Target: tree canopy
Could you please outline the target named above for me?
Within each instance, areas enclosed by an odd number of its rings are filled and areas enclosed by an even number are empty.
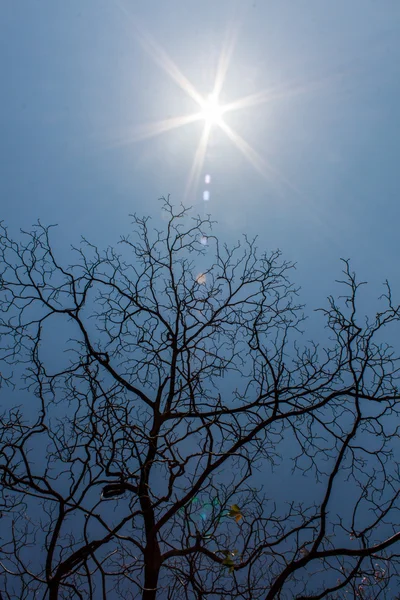
[[[63,264],[51,247],[52,228],[39,224],[14,241],[3,224],[0,234],[0,376],[2,411],[0,423],[0,599],[138,599],[293,599],[392,598],[398,581],[399,517],[399,467],[395,458],[399,435],[399,356],[385,340],[385,331],[400,320],[400,306],[394,303],[388,282],[384,286],[381,311],[368,318],[359,315],[358,302],[361,285],[345,260],[341,295],[320,308],[326,327],[321,333],[324,343],[304,341],[307,322],[290,276],[293,264],[284,260],[280,251],[259,252],[256,240],[245,237],[231,248],[214,236],[211,218],[192,217],[188,207],[175,208],[167,197],[162,203],[168,218],[161,231],[150,228],[150,219],[133,215],[134,235],[121,238],[121,253],[110,247],[103,250],[83,238],[72,265]]]

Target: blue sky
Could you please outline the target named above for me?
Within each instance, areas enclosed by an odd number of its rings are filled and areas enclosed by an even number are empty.
[[[400,80],[396,72],[400,59],[400,5],[396,0],[278,1],[208,1],[56,0],[24,1],[4,0],[1,7],[0,57],[2,76],[1,145],[1,216],[14,232],[37,221],[60,224],[54,242],[68,260],[67,248],[83,234],[100,245],[115,244],[120,234],[129,232],[129,213],[149,214],[160,220],[159,196],[170,194],[173,203],[182,201],[203,125],[201,121],[146,139],[137,140],[146,124],[197,112],[198,108],[139,40],[153,40],[204,97],[212,91],[219,58],[228,38],[235,41],[220,99],[222,104],[265,91],[265,102],[225,114],[223,120],[249,144],[269,167],[261,174],[218,127],[213,128],[201,175],[212,174],[208,210],[219,223],[216,233],[231,244],[243,233],[259,236],[259,248],[282,248],[285,257],[298,263],[297,281],[303,286],[303,298],[315,309],[334,288],[333,282],[340,274],[340,257],[350,258],[361,279],[371,281],[373,297],[381,281],[388,277],[398,291],[399,218]],[[202,181],[187,199],[202,211]]]
[[[341,257],[348,258],[361,279],[371,282],[362,307],[375,313],[382,281],[390,279],[395,297],[400,298],[398,257],[400,123],[400,2],[396,0],[164,0],[1,0],[0,60],[2,84],[0,120],[0,216],[11,229],[11,237],[18,237],[18,228],[29,230],[39,217],[44,225],[59,223],[52,242],[65,265],[71,263],[70,244],[78,245],[81,234],[101,248],[116,244],[120,235],[130,233],[130,213],[153,216],[155,227],[163,224],[158,197],[170,194],[174,205],[184,201],[203,215],[206,173],[212,176],[206,210],[219,222],[214,232],[231,246],[244,233],[251,237],[258,234],[260,250],[282,249],[284,259],[297,262],[296,282],[302,286],[301,298],[310,310],[325,304],[326,295],[341,293],[334,280],[341,277]],[[199,112],[199,107],[163,66],[175,66],[204,98],[212,91],[220,58],[231,41],[232,51],[220,95],[222,105],[257,95],[264,100],[223,115],[224,123],[248,144],[247,157],[217,125],[211,129],[203,164],[199,166],[199,182],[186,189],[204,124],[203,119],[155,136],[145,137],[159,122]],[[305,338],[322,338],[317,315]],[[294,485],[289,473],[280,489]],[[396,331],[391,332],[387,341],[396,341]],[[57,352],[49,341],[52,359]]]

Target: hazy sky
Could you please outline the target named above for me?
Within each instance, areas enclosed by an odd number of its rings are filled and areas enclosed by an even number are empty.
[[[285,258],[299,264],[295,280],[303,287],[302,298],[311,310],[324,304],[326,295],[340,293],[333,281],[341,276],[340,257],[350,258],[360,278],[371,283],[364,306],[374,312],[381,283],[388,277],[400,301],[399,261],[400,115],[400,0],[0,0],[1,133],[0,138],[0,216],[10,228],[12,237],[18,237],[18,228],[30,229],[39,217],[43,224],[60,224],[52,242],[67,264],[71,263],[70,244],[78,244],[81,235],[103,248],[130,232],[131,213],[154,216],[154,226],[162,224],[159,196],[171,194],[171,202],[192,204],[201,215],[205,209],[218,221],[215,233],[232,245],[241,234],[259,235],[259,249],[282,249]],[[206,125],[203,118],[172,129],[201,110],[195,99],[208,98],[220,73],[220,105],[239,108],[223,114],[223,127],[211,126],[207,146],[199,146]],[[322,337],[312,326],[310,337]],[[395,331],[387,339],[399,339]],[[206,189],[210,200],[202,200]]]
[[[259,247],[282,249],[286,258],[298,262],[297,278],[304,291],[304,298],[315,306],[336,288],[331,284],[340,274],[339,257],[350,257],[357,272],[373,284],[372,295],[377,296],[376,285],[388,277],[397,291],[399,240],[400,77],[400,3],[396,0],[306,0],[201,0],[1,0],[0,60],[2,73],[0,190],[1,216],[16,234],[18,227],[29,228],[39,217],[44,224],[59,223],[55,244],[64,249],[84,235],[102,246],[116,242],[120,234],[129,232],[130,212],[160,216],[159,196],[170,194],[174,204],[183,200],[203,211],[204,175],[211,174],[209,213],[220,222],[216,232],[231,243],[243,232],[260,235]],[[198,113],[200,108],[186,90],[188,81],[203,98],[212,92],[221,57],[226,57],[220,102],[223,106],[252,96],[246,107],[224,114],[230,137],[217,126],[212,128],[203,164],[198,163],[199,183],[185,193],[204,126],[204,119],[146,138],[157,131],[159,122]],[[244,153],[231,139],[245,139]]]

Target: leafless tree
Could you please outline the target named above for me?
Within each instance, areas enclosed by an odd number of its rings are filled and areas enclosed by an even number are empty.
[[[0,333],[2,414],[0,424],[0,502],[1,506],[0,599],[239,599],[394,598],[398,574],[399,522],[399,468],[394,454],[398,448],[399,359],[383,336],[400,318],[387,283],[381,301],[385,306],[370,320],[358,317],[360,285],[344,260],[343,295],[322,309],[324,346],[302,341],[303,309],[289,277],[293,265],[283,260],[279,251],[261,254],[247,237],[231,249],[218,243],[209,218],[191,218],[189,208],[176,209],[164,198],[164,210],[170,215],[163,231],[149,229],[149,219],[134,216],[135,237],[121,238],[122,255],[110,247],[103,252],[83,238],[74,266],[62,266],[52,249],[49,227],[38,224],[17,243],[2,226],[0,240]],[[199,272],[199,260],[208,265]]]

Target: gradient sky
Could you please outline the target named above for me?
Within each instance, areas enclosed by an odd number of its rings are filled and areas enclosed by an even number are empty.
[[[148,124],[198,112],[198,106],[160,64],[174,64],[203,97],[212,92],[219,59],[231,43],[231,55],[220,98],[223,105],[260,92],[265,101],[224,115],[225,122],[250,145],[267,168],[252,163],[219,128],[212,130],[200,176],[212,175],[208,211],[219,223],[216,233],[231,244],[243,233],[258,235],[260,249],[282,248],[285,258],[298,262],[297,279],[310,310],[324,303],[325,296],[338,290],[332,282],[340,276],[340,257],[350,258],[360,278],[371,282],[371,297],[379,295],[378,285],[387,277],[398,291],[399,220],[400,92],[400,3],[396,0],[275,1],[189,0],[3,0],[1,4],[0,58],[2,74],[0,160],[1,217],[16,235],[19,227],[29,228],[39,217],[44,224],[60,224],[53,243],[63,253],[83,235],[103,247],[129,232],[129,213],[151,214],[160,222],[160,196],[170,194],[173,204],[184,200],[187,183],[204,124],[202,120],[146,139],[139,139],[152,128]],[[202,180],[185,199],[203,212]]]
[[[29,230],[39,217],[43,224],[59,224],[52,243],[67,265],[71,262],[70,244],[78,245],[81,234],[101,248],[116,244],[121,235],[130,233],[131,213],[153,216],[155,226],[162,224],[159,196],[171,194],[171,202],[191,204],[203,215],[204,175],[211,175],[207,211],[219,222],[214,232],[231,246],[244,232],[251,237],[258,234],[260,250],[282,249],[284,258],[298,263],[294,281],[302,286],[301,300],[307,303],[308,311],[326,304],[326,295],[341,293],[334,280],[342,278],[340,258],[349,258],[360,279],[371,282],[362,307],[375,313],[382,282],[388,277],[396,299],[400,299],[399,261],[400,113],[400,1],[394,0],[0,0],[0,59],[1,77],[0,146],[0,216],[10,228],[12,237],[18,237],[19,228]],[[245,155],[219,127],[213,127],[197,183],[187,187],[204,124],[202,120],[147,138],[160,121],[187,116],[200,111],[194,100],[176,82],[178,70],[203,98],[212,92],[221,56],[227,56],[227,68],[220,96],[222,105],[256,96],[264,101],[224,114],[224,122],[253,149]],[[305,339],[323,336],[315,320]],[[399,335],[393,330],[386,339],[396,341]]]

